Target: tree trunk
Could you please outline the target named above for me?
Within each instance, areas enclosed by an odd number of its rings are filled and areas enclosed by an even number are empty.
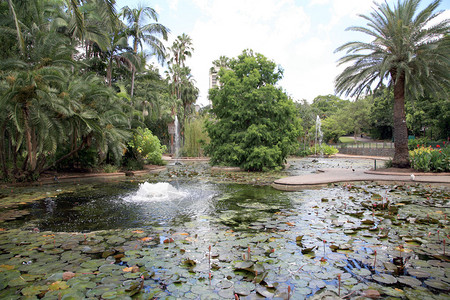
[[[24,103],[23,111],[25,130],[26,148],[28,153],[27,157],[28,157],[29,170],[27,171],[33,172],[36,168],[36,154],[34,150],[32,139],[32,128],[30,128],[29,123],[29,114],[28,109]]]
[[[402,73],[397,79],[396,72],[391,72],[391,76],[394,83],[394,108],[393,112],[394,130],[393,134],[395,151],[394,156],[392,163],[393,167],[404,168],[408,168],[410,165],[409,159],[408,142],[408,134],[406,122],[405,105],[405,77]]]
[[[6,132],[7,120],[5,120],[2,126],[0,140],[0,158],[3,178],[5,179],[9,178],[9,174],[7,166],[7,159],[6,161],[7,152],[5,146],[5,140]]]
[[[132,66],[132,71],[131,86],[131,90],[130,94],[132,98],[134,94],[134,90],[135,74],[135,68],[136,67]]]
[[[112,78],[112,63],[113,65],[112,60],[113,60],[112,57],[109,59],[107,71],[107,78],[108,86],[111,87],[112,83],[111,84]]]

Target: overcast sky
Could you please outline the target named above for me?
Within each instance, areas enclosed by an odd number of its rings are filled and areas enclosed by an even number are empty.
[[[334,94],[334,79],[340,70],[335,63],[343,54],[333,52],[336,48],[349,41],[362,41],[367,38],[364,34],[344,31],[349,26],[366,24],[357,14],[369,14],[374,6],[372,0],[155,0],[151,1],[133,0],[117,0],[117,9],[127,5],[134,9],[139,3],[154,8],[159,14],[159,22],[172,30],[166,46],[170,46],[177,36],[186,33],[192,38],[194,50],[193,56],[186,61],[189,66],[200,90],[198,104],[206,106],[209,84],[209,70],[213,61],[221,56],[236,57],[246,48],[262,54],[281,66],[284,70],[284,77],[278,84],[295,100],[307,99],[310,103],[317,95]],[[450,18],[450,1],[442,1],[440,9],[445,11],[445,17]],[[422,5],[429,4],[432,0],[422,0]],[[398,1],[387,0],[390,4]]]

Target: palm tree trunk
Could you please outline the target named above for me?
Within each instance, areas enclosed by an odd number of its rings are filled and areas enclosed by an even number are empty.
[[[24,120],[25,134],[26,144],[26,148],[28,153],[27,157],[28,157],[29,170],[27,170],[33,173],[36,167],[36,154],[34,150],[33,143],[32,134],[32,130],[29,125],[29,113],[27,108],[26,105],[23,109]]]
[[[131,86],[131,90],[130,94],[132,98],[134,94],[134,89],[135,73],[135,68],[133,65],[132,70]]]
[[[405,78],[404,73],[397,78],[395,74],[390,73],[394,81],[394,109],[393,113],[394,123],[394,130],[393,134],[395,151],[394,156],[392,163],[394,167],[403,168],[408,168],[410,165],[409,161],[408,140],[408,134],[406,122],[405,105]]]
[[[108,63],[107,74],[107,78],[108,86],[111,87],[112,75],[112,56],[111,56]]]
[[[1,131],[0,142],[0,159],[3,176],[4,180],[5,179],[9,178],[9,174],[6,160],[7,152],[5,148],[5,140],[6,132],[7,120],[5,120],[2,127]]]

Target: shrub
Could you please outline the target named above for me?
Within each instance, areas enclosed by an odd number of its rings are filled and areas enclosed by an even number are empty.
[[[310,148],[305,148],[304,149],[302,145],[301,147],[297,149],[297,150],[293,155],[301,157],[304,157],[312,154]]]
[[[333,155],[338,153],[339,151],[338,149],[332,146],[330,146],[324,143],[323,143],[319,146],[315,145],[310,147],[310,153],[312,154],[316,153],[326,155]]]
[[[415,149],[409,152],[410,158],[411,167],[416,170],[428,172],[443,172],[450,171],[450,147],[441,147],[439,144],[435,150],[431,146],[425,147],[418,145]]]
[[[132,139],[128,144],[132,150],[134,154],[136,159],[142,159],[151,164],[162,165],[164,164],[162,157],[162,153],[166,151],[166,146],[161,144],[158,138],[147,128],[143,129],[139,127],[136,130],[134,135]]]
[[[184,140],[184,145],[181,151],[181,156],[188,157],[199,157],[204,156],[204,146],[209,143],[209,138],[206,132],[203,127],[205,120],[204,118],[198,118],[185,122]]]
[[[103,166],[103,171],[106,173],[115,173],[119,171],[119,167],[115,166],[116,165],[107,164]]]

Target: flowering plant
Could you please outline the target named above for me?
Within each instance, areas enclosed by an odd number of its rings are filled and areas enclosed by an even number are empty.
[[[450,171],[450,148],[445,143],[443,147],[437,145],[437,149],[433,149],[431,146],[427,147],[417,145],[417,148],[411,151],[409,151],[411,166],[413,168],[420,171],[431,172],[443,172]]]
[[[148,163],[152,164],[163,165],[162,157],[162,153],[166,150],[166,146],[161,144],[158,138],[147,128],[143,129],[139,127],[136,130],[132,140],[127,144],[132,148],[134,153],[135,153],[136,157],[145,159]]]

